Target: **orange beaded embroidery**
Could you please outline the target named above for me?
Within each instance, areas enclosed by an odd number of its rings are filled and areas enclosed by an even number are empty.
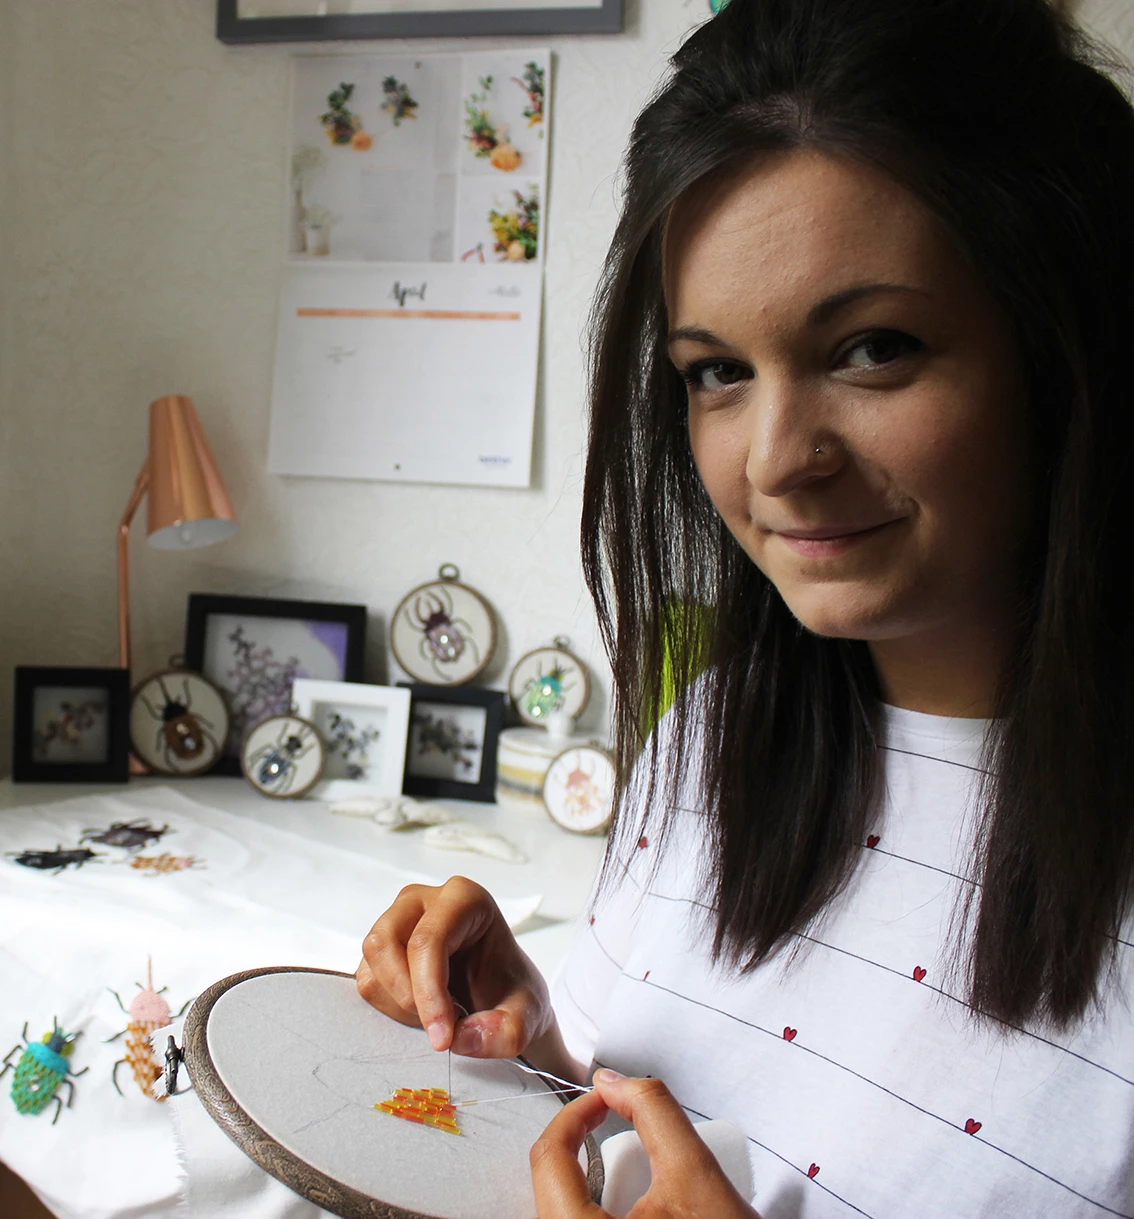
[[[456,1108],[450,1101],[448,1090],[437,1088],[425,1088],[419,1089],[397,1088],[390,1099],[373,1105],[375,1109],[409,1121],[439,1129],[458,1135],[462,1133],[456,1122]]]

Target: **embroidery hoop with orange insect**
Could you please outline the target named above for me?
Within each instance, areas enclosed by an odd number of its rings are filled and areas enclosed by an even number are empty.
[[[474,1215],[492,1215],[494,1219],[530,1219],[536,1210],[529,1161],[530,1147],[554,1115],[576,1092],[520,1060],[464,1058],[431,1050],[425,1030],[389,1019],[360,998],[354,976],[324,969],[279,967],[246,971],[218,981],[200,994],[187,1015],[180,1054],[202,1107],[249,1157],[300,1195],[344,1219],[468,1219]],[[588,1136],[585,1149],[589,1191],[594,1202],[603,1196],[603,1165],[597,1144]]]
[[[543,787],[543,801],[551,818],[563,828],[576,833],[592,835],[604,834],[610,826],[615,786],[615,767],[611,754],[596,743],[571,746],[553,759],[546,772]]]

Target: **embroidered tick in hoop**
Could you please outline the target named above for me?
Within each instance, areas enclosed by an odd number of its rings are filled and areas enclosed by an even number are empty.
[[[527,1219],[536,1214],[528,1157],[531,1145],[567,1098],[554,1094],[561,1086],[523,1070],[509,1060],[475,1060],[451,1056],[453,1100],[526,1095],[520,1101],[459,1109],[461,1138],[423,1124],[398,1120],[373,1107],[403,1089],[448,1088],[449,1056],[431,1050],[425,1032],[390,1021],[359,998],[352,975],[307,969],[264,969],[235,975],[212,986],[193,1003],[184,1030],[185,1063],[202,1104],[228,1135],[262,1168],[314,1203],[347,1219]],[[587,1139],[588,1179],[593,1200],[602,1197],[602,1170],[597,1146]]]

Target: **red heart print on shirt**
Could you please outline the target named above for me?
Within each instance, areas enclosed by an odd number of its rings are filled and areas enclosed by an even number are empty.
[[[982,1123],[971,1118],[966,1121],[964,1128],[966,1134],[972,1135],[976,1134],[982,1127]]]
[[[793,1041],[797,1034],[797,1029],[785,1026],[783,1033],[783,1038],[788,1041]]]
[[[820,1166],[813,1162],[812,1162],[807,1172],[808,1177],[812,1179],[816,1176],[820,1169]]]
[[[648,838],[644,835],[639,838],[637,845],[639,849],[645,849],[648,845]]]
[[[875,848],[880,840],[880,836],[871,834],[866,838],[866,846],[870,849]]]
[[[920,982],[926,977],[926,970],[919,966],[915,966],[912,976],[915,981]]]

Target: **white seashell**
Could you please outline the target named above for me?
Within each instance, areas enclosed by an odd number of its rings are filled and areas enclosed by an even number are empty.
[[[426,830],[422,839],[427,845],[450,850],[467,850],[509,862],[522,863],[527,861],[527,857],[513,844],[501,835],[487,831],[471,822],[457,820],[442,824],[434,825]]]

